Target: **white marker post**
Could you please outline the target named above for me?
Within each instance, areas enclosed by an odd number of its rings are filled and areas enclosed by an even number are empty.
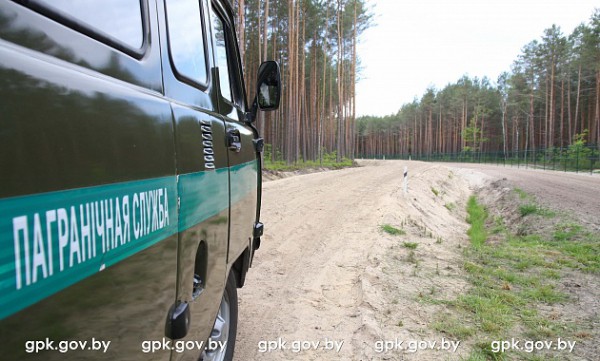
[[[408,170],[406,165],[404,168],[404,193],[406,196],[407,192],[407,184]]]

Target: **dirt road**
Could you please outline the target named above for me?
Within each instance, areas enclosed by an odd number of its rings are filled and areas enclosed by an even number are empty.
[[[459,344],[442,344],[447,341],[428,327],[434,316],[444,310],[442,306],[420,302],[430,294],[439,299],[453,299],[468,287],[462,273],[460,248],[467,245],[465,214],[465,203],[474,185],[483,185],[485,176],[472,170],[452,168],[445,165],[396,161],[370,161],[361,163],[363,167],[304,175],[267,182],[264,186],[262,219],[266,227],[263,241],[245,286],[239,293],[240,306],[236,360],[423,360],[456,359],[469,351]],[[389,235],[380,229],[386,224],[405,230],[407,234],[401,237]],[[409,167],[408,195],[403,193],[402,174],[405,165]],[[596,177],[594,183],[597,190],[600,178]]]
[[[468,177],[471,172],[483,173],[491,179],[506,179],[512,186],[520,188],[526,192],[535,196],[542,205],[559,210],[563,210],[570,213],[576,221],[589,226],[593,229],[600,230],[600,176],[596,174],[592,176],[588,173],[568,173],[557,171],[548,171],[488,165],[462,164],[446,164],[451,167],[459,167],[463,169],[462,174]]]

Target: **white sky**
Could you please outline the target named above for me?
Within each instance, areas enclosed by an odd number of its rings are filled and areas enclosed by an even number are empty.
[[[488,77],[493,83],[504,70],[508,72],[524,46],[532,40],[541,39],[544,30],[555,24],[561,27],[563,35],[570,35],[575,27],[582,22],[588,23],[595,7],[600,7],[599,0],[377,0],[367,0],[367,6],[372,7],[374,15],[373,26],[365,31],[359,40],[358,51],[362,69],[357,87],[357,115],[374,115],[381,116],[396,113],[403,104],[412,102],[414,98],[420,99],[430,85],[439,90],[466,74],[471,77]]]

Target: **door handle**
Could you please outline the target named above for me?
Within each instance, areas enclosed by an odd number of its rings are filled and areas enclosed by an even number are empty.
[[[230,150],[236,152],[236,153],[241,151],[242,144],[241,143],[241,137],[239,129],[233,128],[228,130],[227,135],[227,145],[229,149]]]

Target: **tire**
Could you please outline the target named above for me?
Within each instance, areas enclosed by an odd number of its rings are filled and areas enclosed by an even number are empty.
[[[238,312],[237,287],[234,271],[232,270],[229,275],[218,312],[209,341],[218,341],[223,344],[225,342],[226,347],[213,350],[205,350],[202,354],[201,361],[232,361],[234,353],[237,330]]]

